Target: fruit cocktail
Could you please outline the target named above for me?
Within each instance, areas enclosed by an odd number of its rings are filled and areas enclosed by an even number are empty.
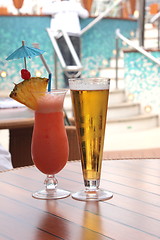
[[[36,198],[49,199],[54,199],[66,197],[71,194],[67,191],[61,190],[56,188],[57,186],[57,181],[54,175],[61,171],[65,165],[68,159],[69,149],[68,145],[68,141],[64,124],[63,106],[63,102],[66,91],[64,90],[53,90],[52,92],[47,92],[39,98],[38,104],[37,108],[35,112],[35,120],[31,148],[32,158],[37,168],[42,172],[47,175],[45,182],[46,189],[37,192],[32,195]]]
[[[68,191],[57,189],[57,181],[54,175],[60,171],[65,165],[68,159],[68,155],[69,151],[68,142],[64,124],[63,105],[66,90],[54,90],[46,93],[47,84],[49,79],[45,78],[31,77],[30,72],[25,69],[21,69],[21,75],[24,80],[14,86],[14,87],[10,94],[10,97],[19,102],[25,105],[31,109],[35,111],[35,122],[34,126],[32,142],[31,151],[33,160],[37,168],[42,172],[47,175],[45,182],[46,188],[33,194],[33,197],[43,199],[54,199],[63,198],[69,196],[70,194]]]

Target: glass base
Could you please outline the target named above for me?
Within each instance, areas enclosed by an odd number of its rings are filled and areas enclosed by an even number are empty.
[[[69,192],[65,190],[59,189],[51,190],[47,190],[47,192],[44,188],[44,190],[41,190],[36,192],[32,194],[33,197],[37,199],[42,199],[46,200],[53,199],[58,199],[65,198],[69,196],[70,196],[70,192]]]
[[[113,196],[113,194],[112,193],[101,189],[96,189],[98,190],[91,190],[93,191],[86,190],[78,192],[72,194],[72,198],[77,199],[75,200],[86,201],[103,201],[111,199]]]

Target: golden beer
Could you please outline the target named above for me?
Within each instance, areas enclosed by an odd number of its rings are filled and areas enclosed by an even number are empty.
[[[112,198],[113,194],[105,190],[99,188],[101,171],[102,159],[104,140],[106,121],[108,105],[109,90],[110,80],[105,78],[86,78],[82,79],[69,79],[69,83],[74,111],[76,127],[80,149],[81,155],[81,162],[83,174],[85,189],[71,194],[74,199],[84,201],[94,201],[107,200]]]
[[[102,159],[104,140],[108,103],[109,89],[105,89],[103,85],[97,87],[93,85],[91,88],[87,89],[88,87],[85,90],[85,86],[80,90],[76,89],[72,89],[71,85],[71,94],[74,111],[75,116],[75,120],[78,137],[80,147],[83,176],[85,181],[94,181],[100,180],[101,169]]]

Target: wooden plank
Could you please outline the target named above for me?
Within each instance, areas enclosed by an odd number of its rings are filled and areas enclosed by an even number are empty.
[[[146,188],[146,191],[140,189],[140,186],[138,189],[138,185],[136,185],[133,187],[129,186],[129,182],[126,178],[126,182],[125,185],[120,183],[119,179],[115,181],[114,178],[110,179],[110,174],[106,172],[106,174],[102,174],[101,183],[101,185],[100,186],[105,189],[114,193],[120,194],[127,197],[132,198],[133,195],[135,199],[140,200],[147,203],[150,203],[150,199],[152,199],[152,204],[156,206],[160,206],[159,196],[160,195],[153,192],[149,192]],[[81,175],[80,166],[75,163],[76,164],[72,164],[72,170],[69,171],[73,172],[73,171],[77,173],[77,174],[74,179],[77,181],[82,182],[81,177]],[[121,162],[118,161],[114,162],[117,163],[112,165],[115,166],[116,169],[119,169],[119,164],[120,166]],[[69,166],[66,166],[66,168],[67,170]],[[159,186],[157,186],[157,189],[159,189]],[[123,165],[125,163],[123,162],[122,162]],[[113,171],[114,173],[114,169],[113,167]],[[104,171],[106,168],[105,166]],[[136,176],[136,171],[135,174]]]
[[[125,185],[121,183],[118,177],[116,181],[114,181],[114,175],[111,180],[110,178],[110,174],[105,175],[107,176],[104,175],[105,179],[103,177],[101,180],[101,187],[102,187],[117,194],[130,199],[134,197],[135,200],[138,200],[145,204],[151,204],[150,200],[152,197],[152,205],[156,207],[160,206],[159,197],[157,194],[153,194],[152,192],[144,191],[133,186],[132,189],[128,184],[128,180],[127,180]],[[58,174],[59,184],[62,188],[63,186],[69,190],[76,191],[84,188],[83,184],[82,175],[80,170],[80,166],[76,165],[78,164],[73,163],[72,166],[72,170],[68,171],[66,170],[68,166],[66,165],[65,169]],[[38,187],[42,187],[42,183],[45,177],[46,176],[38,172],[38,170],[30,174],[29,179],[31,179],[38,180],[41,175],[41,180]],[[25,168],[22,173],[22,179],[18,178],[17,182],[19,181],[23,186],[23,176],[25,176]],[[7,180],[12,182],[14,180],[8,176]],[[12,172],[15,174],[17,171]],[[69,187],[71,184],[72,188]],[[32,171],[32,168],[29,170]],[[26,181],[24,178],[24,182]]]
[[[23,199],[22,196],[17,196],[16,190],[14,196],[12,194],[12,199],[16,200],[13,205],[11,203],[6,205],[10,205],[9,209],[4,206],[5,215],[11,214],[12,218],[16,214],[17,217],[20,213],[20,223],[24,219],[28,222],[26,223],[49,232],[53,234],[53,233],[53,229],[57,231],[54,234],[60,236],[61,231],[59,232],[57,228],[55,229],[52,224],[53,219],[50,217],[55,215],[59,217],[57,219],[62,218],[59,224],[63,227],[62,220],[64,219],[68,221],[72,224],[70,236],[74,237],[72,228],[76,229],[75,228],[75,224],[79,226],[103,236],[108,236],[111,238],[117,239],[119,235],[123,240],[128,239],[128,236],[133,236],[132,240],[133,239],[138,239],[139,236],[141,240],[142,239],[156,239],[156,237],[149,233],[144,232],[144,231],[134,227],[128,224],[124,224],[120,222],[115,219],[112,220],[111,214],[113,209],[107,208],[111,211],[107,212],[103,208],[105,206],[104,203],[98,203],[102,206],[102,210],[98,209],[98,215],[96,211],[96,214],[90,212],[83,208],[73,206],[72,203],[74,200],[70,198],[69,200],[69,204],[64,204],[65,200],[55,201],[48,201],[47,206],[45,201],[36,200],[26,196]],[[106,212],[107,216],[102,216],[100,212]],[[44,229],[39,224],[42,220]],[[46,215],[46,219],[44,221],[45,212],[50,213]],[[74,238],[70,238],[66,235],[65,239],[76,239]],[[122,216],[115,212],[121,219]],[[152,228],[152,224],[149,224],[150,228]],[[20,201],[20,203],[16,204],[17,201]],[[130,218],[126,218],[127,222]],[[38,225],[36,224],[38,220]],[[51,227],[48,229],[49,225]],[[16,209],[20,207],[20,209]],[[44,222],[48,222],[45,224]]]
[[[131,234],[134,239],[152,239],[156,239],[159,235],[159,221],[150,217],[144,215],[144,213],[140,213],[134,212],[125,208],[125,205],[121,206],[121,202],[115,197],[119,194],[116,194],[113,198],[115,202],[112,203],[112,199],[107,202],[98,203],[98,211],[93,209],[93,204],[87,203],[89,207],[85,209],[85,204],[78,201],[73,200],[70,198],[58,201],[59,205],[57,209],[59,214],[63,214],[68,220],[81,226],[82,224],[82,215],[84,215],[87,222],[82,226],[93,231],[97,231],[101,229],[99,234],[103,234],[115,239],[119,237],[114,233],[114,229],[116,228],[123,240],[124,239]],[[16,182],[20,188],[25,188],[23,192],[29,187],[36,189],[39,185],[41,180],[43,179],[43,175],[33,168],[28,168],[15,171],[8,172],[2,180],[5,181],[11,181],[11,183]],[[73,169],[80,170],[80,165],[77,163],[72,163],[73,168],[69,173],[71,181],[67,179],[68,177],[66,174],[67,170],[62,171],[63,173],[59,175],[61,181],[61,185],[65,187],[67,185],[72,189],[76,188],[76,191],[79,185],[82,187],[83,184],[79,184],[80,176],[80,171],[74,174],[72,180],[71,172],[73,172]],[[21,200],[26,202],[33,207],[33,200],[28,193],[26,197],[18,196]],[[102,225],[97,228],[91,222],[91,218],[94,223],[98,223],[97,213],[100,221],[101,218]],[[38,204],[44,202],[42,201],[36,200],[36,208]],[[127,234],[123,237],[123,230]],[[54,211],[51,206],[49,211]],[[109,231],[104,230],[109,226]],[[74,178],[78,175],[78,179]],[[17,197],[15,193],[13,197]],[[32,183],[33,178],[34,187]],[[13,193],[18,192],[14,190]],[[22,180],[24,177],[24,183]],[[152,200],[150,197],[150,203]],[[66,184],[65,186],[64,181]],[[31,189],[28,190],[31,191]],[[131,195],[134,196],[134,194]]]
[[[1,221],[0,228],[0,239],[3,240],[9,239],[16,240],[22,240],[20,239],[27,240],[41,240],[39,239],[48,240],[58,240],[63,238],[57,237],[55,236],[50,233],[45,232],[43,229],[39,229],[32,226],[26,224],[22,221],[18,221],[14,216],[9,216],[0,212],[0,217]]]
[[[57,235],[63,239],[82,239],[77,237],[83,234],[91,237],[91,239],[108,239],[108,238],[96,232],[89,229],[83,227],[82,224],[78,225],[66,218],[64,216],[70,212],[71,207],[65,206],[61,203],[57,201],[48,201],[47,205],[45,201],[39,201],[27,196],[27,194],[19,196],[18,197],[15,190],[13,198],[8,200],[8,199],[4,197],[4,202],[3,200],[1,205],[4,210],[4,215],[10,215],[12,219],[16,215],[16,220],[21,222],[25,218],[25,224],[30,225],[49,233],[53,235]],[[10,207],[6,209],[6,204]],[[75,211],[75,218],[79,217],[77,216]],[[2,189],[4,187],[1,185]],[[4,231],[2,229],[0,232]],[[42,225],[40,224],[42,221]]]
[[[130,170],[137,173],[139,172],[143,174],[143,172],[150,175],[159,177],[160,164],[160,160],[153,159],[153,161],[151,165],[149,161],[150,160],[145,160],[145,166],[144,163],[140,160],[122,160],[117,163],[114,167],[115,168],[126,168],[128,172]],[[109,166],[110,164],[110,161],[103,161],[103,162],[105,168],[105,165]],[[112,164],[110,165],[112,166],[114,165]]]
[[[1,199],[1,203],[2,209],[5,209],[2,213],[1,215],[1,219],[5,218],[5,216],[9,216],[9,220],[10,222],[13,218],[15,222],[19,222],[22,226],[21,231],[25,232],[26,235],[28,231],[33,228],[38,230],[38,234],[40,234],[39,232],[45,233],[50,237],[51,235],[51,240],[54,235],[57,239],[76,239],[77,235],[81,234],[81,231],[84,231],[83,227],[75,224],[65,219],[63,215],[56,216],[55,214],[56,210],[53,214],[50,211],[48,215],[48,209],[51,208],[56,207],[57,203],[55,201],[53,202],[49,202],[47,207],[42,209],[34,207],[30,207],[29,204],[18,204],[20,203],[4,197],[2,198]],[[86,233],[84,233],[91,236],[89,237],[95,237],[98,239],[107,239],[106,237],[100,236],[102,235],[95,232],[90,231],[89,229],[85,229]],[[10,229],[10,223],[5,229],[0,226],[0,232],[7,235],[7,231],[11,231],[13,229]],[[15,233],[13,230],[13,234],[17,234],[17,228]],[[6,210],[5,208],[7,203],[8,208]],[[64,212],[65,214],[65,209]],[[16,238],[19,239],[21,238]]]

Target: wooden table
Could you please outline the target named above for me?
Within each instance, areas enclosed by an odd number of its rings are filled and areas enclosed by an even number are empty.
[[[45,176],[41,173],[33,166],[16,169],[6,172],[0,173],[0,220],[0,239],[25,240],[49,240],[54,239],[77,240],[102,240],[106,239],[127,240],[153,240],[160,239],[160,159],[144,159],[142,160],[118,160],[103,161],[101,187],[113,192],[114,195],[112,199],[102,202],[83,202],[75,200],[70,197],[59,200],[39,200],[32,198],[31,193],[42,188],[42,183]],[[76,161],[74,162],[68,162],[64,169],[57,175],[59,186],[72,192],[83,189],[83,185],[80,162]]]

